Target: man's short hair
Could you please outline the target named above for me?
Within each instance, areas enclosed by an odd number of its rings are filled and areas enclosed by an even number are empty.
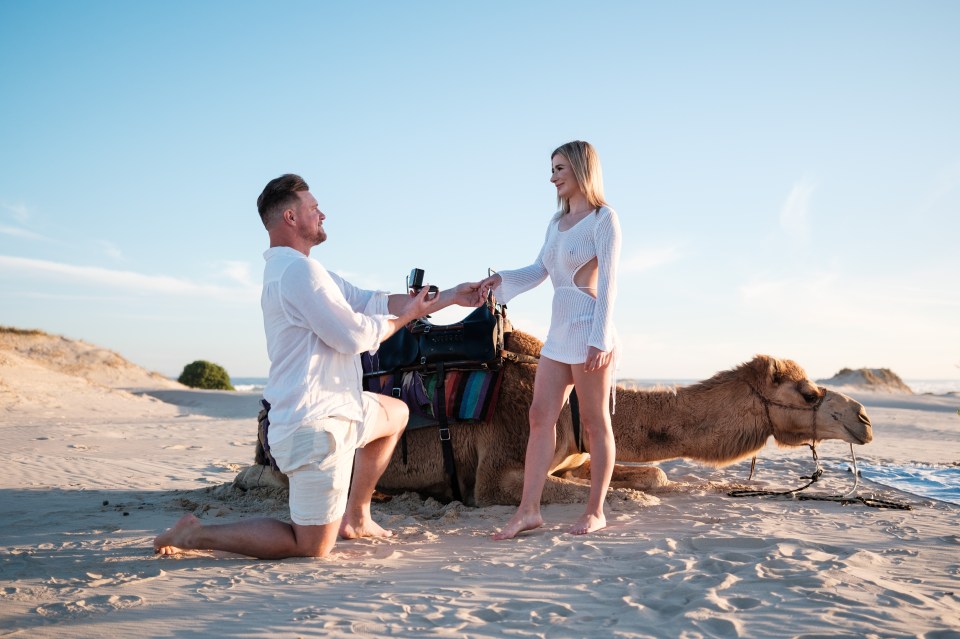
[[[298,206],[300,200],[297,192],[308,191],[310,186],[299,176],[294,174],[285,174],[268,182],[257,200],[257,206],[261,220],[268,230],[274,221],[280,218],[284,210]]]

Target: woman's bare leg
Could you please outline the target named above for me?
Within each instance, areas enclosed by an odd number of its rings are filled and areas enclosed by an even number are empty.
[[[498,540],[512,538],[520,532],[540,527],[543,522],[540,510],[540,502],[546,478],[556,455],[556,423],[572,384],[571,366],[541,356],[536,373],[532,403],[529,412],[530,431],[525,459],[523,491],[520,504],[516,512],[503,529],[492,536]]]
[[[610,483],[616,459],[615,447],[609,407],[613,365],[609,365],[592,372],[585,372],[581,366],[572,366],[574,382],[579,402],[581,420],[589,447],[591,466],[591,490],[586,508],[582,516],[568,531],[573,534],[585,534],[606,527],[606,522],[603,510],[605,499]]]

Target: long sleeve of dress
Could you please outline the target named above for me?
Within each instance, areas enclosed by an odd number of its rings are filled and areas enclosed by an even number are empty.
[[[598,275],[596,308],[593,325],[588,344],[606,352],[611,351],[614,347],[613,308],[617,293],[617,275],[622,241],[620,227],[616,213],[605,206],[602,210],[606,214],[600,216],[594,230],[594,238],[598,262]]]

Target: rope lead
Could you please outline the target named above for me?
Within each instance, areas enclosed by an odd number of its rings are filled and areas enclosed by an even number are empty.
[[[859,473],[856,456],[852,444],[850,444],[850,450],[853,461],[854,485],[852,489],[843,495],[826,495],[798,494],[818,481],[823,475],[823,470],[814,444],[809,444],[815,463],[815,471],[809,476],[801,476],[801,479],[810,479],[808,483],[795,489],[784,491],[754,490],[734,490],[727,494],[732,497],[788,497],[801,501],[826,501],[839,503],[843,505],[859,503],[869,507],[905,510],[913,510],[908,503],[872,497],[856,496],[859,485]],[[753,474],[753,465],[752,463],[750,478]]]

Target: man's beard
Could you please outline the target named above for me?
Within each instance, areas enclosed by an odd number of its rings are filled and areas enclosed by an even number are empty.
[[[310,233],[302,233],[301,236],[304,239],[309,241],[312,246],[316,246],[322,243],[327,239],[327,235],[324,229],[318,227],[314,232]]]

